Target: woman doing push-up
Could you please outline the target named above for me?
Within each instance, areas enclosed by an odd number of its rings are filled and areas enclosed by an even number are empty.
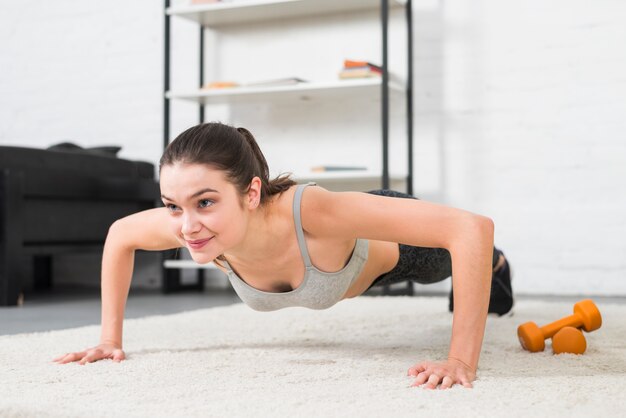
[[[102,295],[102,327],[99,345],[82,351],[64,354],[53,360],[59,363],[78,362],[82,364],[102,359],[125,360],[122,338],[124,312],[133,270],[135,250],[164,250],[186,247],[197,264],[213,262],[226,273],[239,297],[254,310],[269,311],[295,306],[326,310],[343,299],[357,297],[372,287],[410,280],[420,283],[434,283],[453,276],[449,310],[453,311],[452,334],[448,353],[436,361],[419,361],[408,368],[408,374],[416,377],[415,386],[448,388],[455,384],[471,387],[476,375],[488,311],[501,315],[510,310],[513,302],[510,283],[510,268],[502,252],[494,247],[494,224],[490,218],[463,210],[423,201],[402,193],[386,190],[366,192],[332,192],[315,185],[298,185],[286,174],[270,180],[268,165],[252,134],[248,130],[217,123],[206,123],[188,129],[168,145],[160,161],[160,188],[164,207],[147,210],[119,219],[110,227],[103,253],[101,289]]]

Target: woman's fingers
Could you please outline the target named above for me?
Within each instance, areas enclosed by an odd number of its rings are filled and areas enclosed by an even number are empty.
[[[449,376],[445,376],[442,381],[441,386],[440,384],[440,389],[449,389],[452,385],[454,383],[452,378]]]
[[[429,378],[429,374],[425,372],[422,372],[417,375],[417,379],[416,380],[411,386],[420,386],[426,382]]]
[[[66,353],[57,357],[52,360],[54,362],[60,361],[63,358],[69,354],[70,353]]]
[[[432,373],[434,374],[431,374],[427,381],[425,388],[430,389],[435,389],[439,383],[441,379],[441,377],[436,374]]]
[[[122,349],[117,349],[113,351],[113,360],[117,362],[121,362],[121,361],[125,360],[125,354]]]
[[[410,376],[416,376],[420,373],[425,371],[426,369],[426,364],[422,363],[421,363],[413,366],[409,369],[407,375]]]
[[[447,389],[451,387],[456,381],[450,376],[443,376],[443,377],[436,373],[430,373],[422,372],[417,376],[417,380],[410,386],[419,386],[424,385],[424,389],[435,389],[439,385],[440,389]]]
[[[83,365],[89,362],[89,363],[94,362],[104,357],[103,353],[100,349],[97,349],[93,350],[89,350],[87,354],[80,360],[79,365]]]
[[[122,349],[110,344],[101,344],[97,346],[89,348],[81,352],[67,353],[56,358],[53,361],[59,364],[64,364],[77,361],[81,365],[82,365],[104,359],[111,359],[116,362],[120,362],[126,359],[125,353]]]
[[[416,374],[416,381],[410,386],[420,386],[424,385],[423,388],[428,389],[435,389],[438,385],[440,389],[447,389],[452,387],[455,383],[462,384],[466,387],[473,387],[466,376],[461,376],[457,379],[450,375],[444,370],[434,369],[422,369],[424,370]],[[409,370],[410,376],[413,368]]]
[[[84,352],[69,353],[63,356],[60,356],[58,360],[59,364],[65,364],[71,362],[77,361],[83,358],[86,354],[86,352],[82,351]]]
[[[407,375],[410,376],[416,376],[420,373],[424,371],[424,368],[421,368],[413,367],[409,369]]]
[[[415,382],[410,386],[422,386],[426,389],[434,389],[438,387],[441,389],[446,389],[450,388],[456,384],[469,388],[473,388],[472,381],[476,379],[475,371],[469,369],[467,365],[461,362],[448,360],[448,361],[439,363],[435,362],[421,362],[411,367],[408,371],[408,375],[416,377]]]

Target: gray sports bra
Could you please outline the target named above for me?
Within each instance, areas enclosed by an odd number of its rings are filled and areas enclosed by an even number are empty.
[[[229,281],[242,301],[254,310],[261,311],[271,311],[289,307],[304,307],[312,309],[327,309],[340,301],[343,296],[362,270],[368,257],[368,240],[357,239],[352,255],[345,267],[339,271],[330,273],[321,271],[312,265],[307,248],[302,227],[300,209],[303,189],[310,184],[297,185],[293,203],[294,220],[299,248],[305,265],[304,279],[301,285],[292,291],[284,292],[267,292],[259,290],[247,284],[236,274],[225,260],[221,260],[227,269]]]

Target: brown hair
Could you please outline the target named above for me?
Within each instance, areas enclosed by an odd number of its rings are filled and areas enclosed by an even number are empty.
[[[179,162],[189,164],[205,164],[225,172],[227,178],[237,189],[241,194],[245,194],[249,189],[250,183],[255,176],[259,177],[262,183],[260,204],[265,203],[270,196],[284,192],[297,183],[287,174],[282,174],[270,181],[268,164],[253,135],[245,128],[238,128],[217,122],[200,124],[186,130],[167,146],[160,160],[159,172],[163,166],[172,165]]]

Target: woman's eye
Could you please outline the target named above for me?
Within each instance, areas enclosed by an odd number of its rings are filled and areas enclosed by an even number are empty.
[[[213,205],[213,201],[212,201],[208,199],[204,199],[199,201],[199,207],[204,208],[208,207]]]
[[[175,205],[171,204],[167,204],[166,207],[170,212],[174,212],[178,210],[178,207]]]

